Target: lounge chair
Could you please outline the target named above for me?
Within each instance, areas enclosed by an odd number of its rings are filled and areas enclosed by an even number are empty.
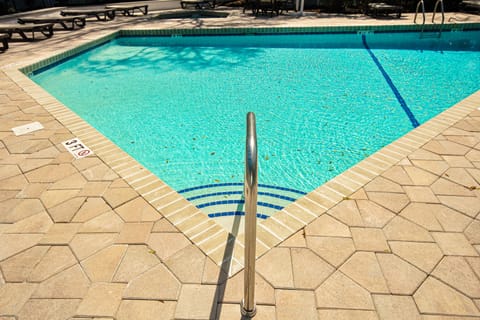
[[[29,41],[35,40],[35,33],[40,32],[45,38],[49,38],[53,36],[53,23],[44,23],[40,24],[30,24],[26,25],[18,24],[0,24],[0,33],[6,33],[11,40],[13,33],[16,33],[20,35],[22,39]],[[27,33],[31,33],[31,37],[27,37]]]
[[[115,16],[115,10],[113,9],[108,9],[104,8],[106,9],[66,9],[61,11],[60,14],[63,16],[75,16],[84,15],[88,17],[94,17],[98,19],[96,20],[103,21],[114,20]]]
[[[137,10],[144,15],[148,14],[148,5],[142,5],[109,5],[104,8],[109,9],[113,9],[113,10],[121,12],[124,16],[134,16],[135,12],[135,10]]]
[[[180,3],[181,7],[184,9],[185,9],[190,6],[192,6],[196,8],[197,9],[201,9],[214,8],[214,3],[213,1],[205,0],[181,0]]]
[[[278,5],[276,0],[248,0],[245,4],[245,5],[243,10],[244,14],[247,9],[251,9],[252,13],[257,16],[259,14],[263,14],[267,15],[269,12],[271,17],[275,14],[278,15],[282,12],[283,1],[282,4],[279,0]]]
[[[9,47],[8,41],[10,37],[9,35],[5,33],[1,33],[0,36],[0,41],[2,44],[2,48],[0,48],[1,51],[6,51]]]
[[[460,8],[462,11],[469,12],[480,12],[480,0],[462,0],[460,4]]]
[[[69,30],[73,30],[77,27],[81,28],[85,27],[86,23],[86,15],[74,16],[70,16],[64,17],[66,16],[52,15],[44,15],[46,16],[30,17],[24,17],[18,18],[17,22],[21,24],[30,23],[36,24],[43,23],[49,23],[60,24],[64,29]]]
[[[373,17],[377,17],[381,15],[387,16],[392,13],[394,13],[398,19],[399,17],[400,19],[403,10],[402,6],[388,4],[386,3],[378,3],[374,2],[372,3],[368,3],[367,10],[366,14],[369,15]]]
[[[219,6],[227,6],[231,4],[239,3],[241,1],[235,0],[181,0],[180,4],[183,9],[185,9],[189,6],[193,6],[198,9],[203,9],[210,8],[212,9]]]

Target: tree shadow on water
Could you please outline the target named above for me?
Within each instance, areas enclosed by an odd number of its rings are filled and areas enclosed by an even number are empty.
[[[111,50],[107,48],[103,51],[89,57],[87,61],[76,66],[79,72],[87,72],[91,74],[102,76],[111,76],[127,69],[134,69],[138,71],[154,69],[159,72],[181,71],[192,72],[204,70],[211,71],[223,71],[231,69],[240,64],[247,64],[261,55],[264,49],[260,48],[230,47],[177,46],[154,46],[150,47],[138,46],[130,46],[125,48],[125,50]]]

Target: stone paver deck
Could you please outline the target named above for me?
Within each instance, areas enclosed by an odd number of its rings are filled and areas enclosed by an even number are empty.
[[[139,29],[262,26],[369,25],[410,24],[411,14],[400,20],[376,20],[362,16],[332,17],[326,15],[302,17],[252,18],[238,14],[228,19],[184,19],[169,21],[148,21],[145,17],[131,18],[121,17],[110,23],[89,22],[84,30],[57,33],[49,40],[31,43],[14,42],[0,60],[0,320],[37,319],[99,319],[240,319],[239,303],[243,295],[243,270],[230,277],[220,268],[217,260],[180,231],[181,226],[172,224],[165,211],[147,201],[120,168],[110,165],[115,159],[96,155],[75,161],[60,143],[75,136],[76,128],[50,111],[49,98],[42,92],[31,95],[28,80],[12,75],[16,69],[123,28]],[[420,319],[429,320],[452,319],[480,319],[480,109],[480,90],[448,113],[374,159],[381,169],[371,167],[368,161],[351,172],[364,180],[354,190],[333,185],[328,187],[331,193],[345,194],[327,207],[318,192],[290,207],[288,213],[316,217],[305,226],[299,226],[294,234],[264,250],[257,262],[256,287],[257,319]],[[38,120],[46,128],[31,134],[15,137],[10,128]],[[461,14],[448,14],[449,21],[480,21],[480,17]],[[395,161],[386,161],[394,154],[406,154]],[[101,145],[92,147],[96,154],[102,154]],[[138,164],[127,162],[127,169]]]

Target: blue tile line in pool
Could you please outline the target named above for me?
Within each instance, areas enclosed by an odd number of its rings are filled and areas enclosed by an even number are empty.
[[[215,187],[234,186],[243,186],[243,183],[218,183],[216,184],[211,184],[198,186],[184,189],[177,191],[181,194],[196,190]],[[301,191],[293,189],[264,184],[260,184],[257,186],[261,187],[280,190],[295,193],[302,195],[306,195],[306,192]]]
[[[200,204],[197,205],[197,208],[201,209],[202,208],[219,205],[234,204],[244,204],[244,200],[219,200],[221,201],[216,201]],[[257,205],[278,210],[282,210],[283,208],[284,207],[280,206],[264,202],[257,202]]]
[[[205,193],[194,195],[190,197],[186,197],[187,200],[194,202],[204,198],[231,195],[242,195],[244,190],[236,190],[212,192],[206,191],[212,189],[226,187],[243,187],[243,183],[218,183],[216,184],[212,184],[204,185],[188,188],[178,191],[181,194],[185,194],[194,191],[205,189]],[[233,205],[244,204],[244,199],[236,200],[230,199],[232,200],[221,200],[204,203],[195,203],[196,207],[200,209],[202,208],[225,205]],[[259,191],[257,195],[293,202],[297,199],[296,198],[280,194],[269,192]],[[226,211],[210,213],[209,212],[208,217],[213,218],[229,216],[244,216],[245,212],[237,210],[233,211]],[[264,188],[274,190],[290,192],[302,196],[306,194],[305,192],[293,189],[269,185],[263,184],[259,184],[259,188]],[[266,208],[277,210],[281,210],[285,207],[283,206],[260,201],[256,205]],[[267,219],[269,215],[257,213],[257,217],[260,219]]]
[[[369,46],[366,39],[366,35],[362,33],[362,41],[365,48],[368,52],[374,62],[385,79],[387,83],[393,92],[396,98],[408,117],[413,127],[415,128],[419,126],[419,123],[406,103],[404,99],[388,74],[383,67],[378,59],[372,51]]]
[[[245,212],[241,211],[230,211],[228,212],[224,212],[209,214],[208,215],[209,218],[213,218],[229,216],[244,216],[245,214]],[[257,213],[257,218],[266,220],[265,219],[269,218],[269,216],[267,215]]]
[[[191,201],[203,198],[225,195],[239,195],[243,194],[243,191],[226,191],[224,192],[220,192],[204,194],[187,198],[188,201]],[[259,195],[267,196],[284,200],[293,202],[297,199],[281,195],[265,192],[258,192],[258,196]]]

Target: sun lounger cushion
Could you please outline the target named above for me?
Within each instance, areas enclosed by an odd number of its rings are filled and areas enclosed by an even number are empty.
[[[8,34],[10,39],[14,33],[18,34],[25,40],[35,40],[35,32],[39,32],[47,38],[53,37],[53,23],[43,23],[41,24],[30,24],[26,25],[18,24],[0,24],[0,33],[4,33]],[[31,37],[27,36],[31,31]]]
[[[104,8],[109,9],[113,9],[113,10],[121,12],[123,15],[128,16],[134,16],[135,12],[135,10],[137,10],[144,15],[148,14],[148,5],[109,5]]]
[[[370,16],[376,17],[380,15],[388,15],[392,13],[396,14],[396,17],[399,18],[401,17],[402,9],[403,9],[401,6],[388,4],[386,3],[369,3],[368,5],[368,9],[367,14],[372,15]]]
[[[113,9],[66,9],[59,12],[63,16],[75,16],[84,15],[88,17],[93,17],[97,18],[97,20],[101,21],[114,20],[115,16],[115,10]]]
[[[72,30],[76,27],[83,28],[86,23],[86,15],[74,16],[67,16],[53,15],[49,16],[45,16],[31,17],[24,17],[18,18],[18,23],[24,24],[27,23],[32,23],[36,24],[43,23],[49,23],[60,24],[64,29],[68,30]]]
[[[480,0],[463,0],[460,4],[460,8],[464,11],[480,11]]]
[[[189,6],[193,6],[198,9],[213,8],[214,6],[212,2],[208,0],[182,0],[181,2],[180,0],[181,7],[184,9],[188,7]]]

